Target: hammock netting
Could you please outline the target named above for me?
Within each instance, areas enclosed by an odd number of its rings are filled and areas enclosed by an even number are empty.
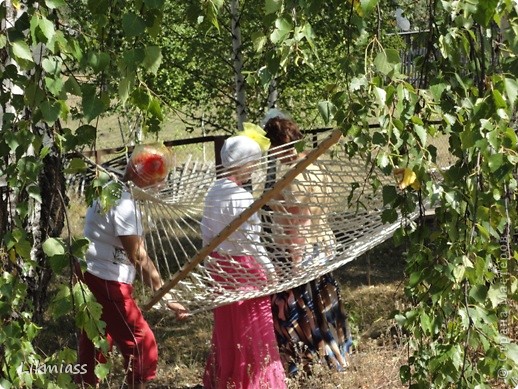
[[[185,164],[183,169],[174,169],[166,183],[159,190],[147,191],[134,187],[133,191],[142,215],[147,247],[166,283],[161,290],[150,296],[149,289],[141,288],[145,309],[152,307],[167,293],[167,297],[180,302],[194,313],[237,301],[271,294],[295,287],[341,267],[389,238],[399,226],[416,217],[417,213],[398,217],[394,223],[387,224],[382,222],[383,202],[380,187],[375,191],[371,182],[394,183],[393,179],[368,166],[364,160],[348,158],[335,133],[315,147],[302,162],[295,164],[282,164],[272,158],[275,148],[254,166],[251,183],[247,188],[256,201],[231,222],[205,219],[202,226],[203,206],[212,207],[211,201],[205,202],[208,190],[224,173],[219,166],[192,163]],[[241,248],[245,254],[250,248],[263,253],[251,261],[237,261],[224,251],[217,249],[223,240],[225,247]],[[260,228],[247,229],[245,234],[239,227],[250,222],[248,216],[257,213],[261,219]],[[219,225],[212,242],[203,242],[201,235],[202,228],[208,229]]]

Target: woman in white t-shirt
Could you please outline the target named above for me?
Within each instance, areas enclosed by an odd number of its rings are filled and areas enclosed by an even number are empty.
[[[213,310],[214,322],[212,344],[206,366],[203,382],[206,389],[281,389],[286,387],[284,371],[280,359],[274,332],[270,299],[266,296],[233,303],[218,307]],[[250,178],[254,165],[261,156],[261,149],[255,141],[245,136],[239,135],[227,139],[221,151],[222,165],[226,168],[225,177],[216,181],[207,194],[202,221],[202,236],[205,244],[211,241],[226,226],[254,202],[252,194],[242,187]],[[238,288],[242,289],[255,288],[262,282],[266,283],[273,276],[275,272],[259,239],[261,224],[258,216],[254,214],[213,251],[204,265],[224,289]]]
[[[123,356],[128,385],[133,388],[144,388],[147,382],[155,377],[158,358],[157,345],[153,333],[133,297],[133,283],[137,271],[141,273],[143,281],[155,291],[163,285],[161,277],[145,248],[140,214],[127,186],[125,186],[120,199],[109,210],[103,210],[99,201],[95,200],[86,212],[84,235],[91,241],[86,254],[87,271],[80,275],[103,308],[101,319],[106,323],[106,335],[110,346],[115,343]],[[153,186],[161,182],[166,178],[170,165],[170,152],[165,146],[148,145],[136,147],[128,163],[123,180],[141,188]],[[79,345],[79,363],[86,366],[86,373],[77,377],[78,382],[90,385],[96,385],[98,381],[94,371],[96,363],[105,359],[101,352],[97,350],[86,334],[82,332]],[[167,301],[166,306],[175,312],[177,319],[184,319],[189,315],[180,303]]]

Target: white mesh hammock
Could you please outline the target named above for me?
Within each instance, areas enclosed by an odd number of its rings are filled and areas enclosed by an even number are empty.
[[[400,225],[416,217],[417,213],[398,217],[394,223],[384,224],[381,219],[383,204],[380,191],[374,192],[370,183],[374,177],[385,183],[388,178],[367,168],[364,161],[349,159],[337,143],[341,136],[337,129],[296,164],[285,169],[284,173],[273,182],[267,168],[273,163],[265,155],[254,168],[251,191],[255,201],[208,243],[204,245],[201,238],[201,222],[206,194],[220,172],[216,167],[172,174],[160,192],[149,192],[133,187],[133,193],[139,205],[146,234],[146,245],[165,281],[164,286],[152,296],[143,296],[148,300],[142,308],[149,309],[154,306],[166,295],[181,303],[194,313],[237,301],[267,295],[298,286],[344,265],[389,238]],[[258,257],[256,265],[246,266],[223,254],[219,259],[210,255],[223,241],[237,246],[262,245],[267,253],[266,259]],[[289,196],[304,203],[299,205],[306,208],[304,221],[311,220],[319,228],[305,228],[305,223],[282,210],[290,203]],[[257,211],[262,218],[262,230],[246,235],[233,233]],[[294,229],[305,238],[302,243],[286,242],[287,232]],[[280,193],[285,193],[285,201],[276,199]],[[269,204],[273,210],[266,210],[264,204]],[[296,263],[291,260],[295,255],[298,259]]]

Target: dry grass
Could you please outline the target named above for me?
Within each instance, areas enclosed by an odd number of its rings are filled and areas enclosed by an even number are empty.
[[[405,362],[406,350],[392,318],[393,312],[402,298],[403,260],[400,253],[389,242],[382,245],[370,254],[370,271],[368,271],[368,256],[366,255],[334,272],[342,285],[343,298],[351,318],[355,341],[355,346],[350,362],[350,367],[343,373],[334,372],[323,366],[315,366],[310,376],[301,374],[288,380],[288,389],[375,388],[400,388],[399,367]],[[200,388],[206,357],[208,353],[212,328],[212,318],[209,312],[196,315],[186,322],[176,322],[170,313],[154,311],[146,314],[158,340],[160,360],[158,376],[150,386],[151,388],[188,389]],[[368,285],[368,276],[370,272],[371,285]]]
[[[401,337],[393,320],[393,312],[403,300],[402,284],[404,263],[399,249],[394,248],[389,241],[374,250],[334,272],[342,287],[343,298],[350,316],[355,344],[348,369],[342,373],[334,372],[323,366],[315,366],[310,376],[301,374],[288,380],[288,389],[309,389],[354,388],[375,389],[388,388],[392,389],[403,388],[399,379],[399,367],[405,363],[406,354],[405,339]],[[154,331],[159,348],[159,367],[157,377],[149,386],[150,388],[177,389],[200,389],[206,358],[209,350],[212,327],[212,313],[206,312],[197,314],[187,321],[177,322],[171,312],[157,311],[149,311],[144,314]],[[47,354],[66,347],[75,348],[77,342],[72,317],[55,320],[49,319],[35,346]],[[103,388],[120,388],[124,381],[124,373],[120,356],[116,349],[111,360],[113,365]],[[57,281],[67,282],[67,274],[62,274]]]

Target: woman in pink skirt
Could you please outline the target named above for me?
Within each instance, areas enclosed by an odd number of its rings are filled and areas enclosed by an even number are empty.
[[[270,298],[266,296],[224,305],[213,310],[214,322],[212,344],[203,379],[204,387],[208,389],[286,389],[285,375],[279,354],[273,326]],[[253,166],[261,157],[261,149],[258,143],[248,137],[239,135],[227,139],[221,151],[222,164],[226,169],[225,177],[217,180],[207,194],[202,222],[202,235],[206,245],[228,224],[253,203],[253,197],[242,185],[250,179]],[[261,225],[259,217],[255,214],[216,248],[205,265],[209,269],[217,269],[217,274],[213,273],[215,279],[219,281],[224,288],[247,288],[260,287],[261,282],[267,283],[274,270],[259,239]],[[253,280],[253,284],[247,284],[247,279]]]

